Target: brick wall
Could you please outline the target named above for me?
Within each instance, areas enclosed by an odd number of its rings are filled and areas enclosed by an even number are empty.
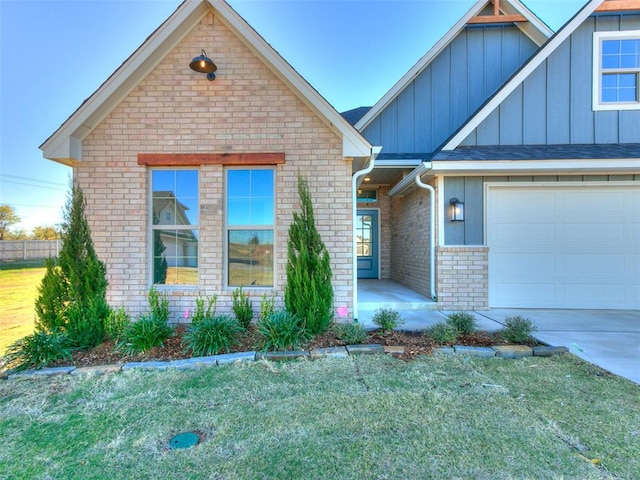
[[[380,226],[380,237],[379,241],[380,259],[380,279],[389,279],[391,276],[391,244],[392,232],[391,209],[391,198],[388,194],[389,188],[388,186],[378,188],[378,203],[380,211],[380,216],[379,220]]]
[[[438,308],[444,310],[488,310],[488,246],[441,246],[436,248],[436,265]]]
[[[430,214],[429,195],[424,189],[415,189],[410,193],[403,197],[396,196],[391,199],[391,279],[429,298],[431,297],[430,288],[429,237]]]
[[[286,275],[288,227],[294,210],[298,209],[297,173],[307,177],[314,203],[316,223],[331,256],[336,305],[351,306],[352,272],[351,164],[342,158],[342,140],[324,123],[222,23],[210,12],[102,122],[83,142],[83,160],[74,170],[75,181],[83,188],[87,202],[87,212],[97,253],[106,262],[109,282],[108,300],[112,306],[124,306],[133,316],[146,310],[146,296],[150,286],[149,257],[149,178],[147,169],[137,164],[137,153],[195,153],[284,152],[286,163],[276,168],[276,191],[275,288],[265,293],[275,293],[278,304],[282,304]],[[224,167],[204,165],[200,170],[200,203],[199,286],[195,288],[169,288],[168,292],[174,321],[182,320],[185,309],[193,308],[196,296],[218,294],[218,312],[230,311],[232,290],[224,286]],[[188,63],[203,47],[217,65],[216,80],[212,82],[188,69]],[[266,290],[248,290],[258,311],[260,297]]]

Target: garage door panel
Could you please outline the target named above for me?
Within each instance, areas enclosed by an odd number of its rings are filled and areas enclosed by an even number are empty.
[[[524,241],[532,241],[539,244],[553,245],[556,241],[556,233],[553,224],[548,222],[544,223],[516,223],[511,224],[505,223],[500,223],[494,226],[494,232],[496,240],[496,244],[504,246],[505,248],[522,243]]]
[[[532,184],[494,184],[487,189],[486,230],[489,249],[489,302],[491,307],[572,308],[640,308],[640,185],[604,183],[600,184]]]

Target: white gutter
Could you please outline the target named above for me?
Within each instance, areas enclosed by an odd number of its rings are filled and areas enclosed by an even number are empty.
[[[435,211],[435,189],[430,185],[424,183],[420,178],[420,174],[415,175],[415,183],[421,188],[428,190],[430,195],[430,289],[431,297],[434,301],[437,297],[435,287]]]
[[[356,234],[357,228],[357,198],[358,180],[362,177],[368,174],[374,169],[376,157],[377,157],[382,149],[381,145],[371,148],[371,154],[369,164],[367,167],[354,173],[352,177],[352,218],[353,226],[352,230],[353,234],[352,247],[353,256],[352,254],[353,284],[353,320],[358,319],[358,301],[357,278],[357,238]]]
[[[394,196],[402,193],[406,190],[411,187],[414,182],[414,179],[421,176],[429,170],[431,170],[432,166],[430,162],[421,162],[419,166],[413,170],[410,174],[405,177],[394,186],[389,192],[389,196]]]

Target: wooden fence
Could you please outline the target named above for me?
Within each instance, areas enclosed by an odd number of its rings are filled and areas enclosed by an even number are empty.
[[[57,257],[62,244],[60,240],[2,240],[0,243],[0,261],[32,260],[39,259],[45,259],[51,257]]]

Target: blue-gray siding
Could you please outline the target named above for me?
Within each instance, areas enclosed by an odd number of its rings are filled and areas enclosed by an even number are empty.
[[[373,145],[382,145],[386,153],[432,152],[437,148],[536,51],[537,46],[516,27],[506,25],[467,27],[364,129],[363,134]]]
[[[445,216],[445,245],[484,245],[484,184],[488,182],[576,182],[587,181],[591,182],[600,181],[606,182],[611,181],[640,181],[640,175],[566,175],[560,176],[552,175],[530,176],[455,177],[445,177],[444,192],[444,199],[447,206],[451,198],[457,198],[465,203],[465,222],[450,222],[448,212]]]
[[[593,41],[593,31],[640,30],[640,15],[636,14],[595,15],[588,19],[500,105],[462,144],[467,145],[531,145],[556,144],[640,143],[640,110],[626,111],[592,111]]]

